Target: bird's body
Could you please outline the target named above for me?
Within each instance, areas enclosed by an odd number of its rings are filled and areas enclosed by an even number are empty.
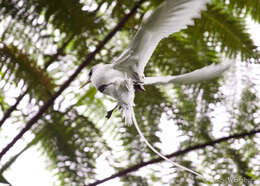
[[[181,168],[200,176],[201,175],[174,162],[165,157],[152,147],[144,137],[139,128],[136,121],[133,108],[134,104],[135,89],[143,89],[144,91],[143,85],[148,85],[174,83],[192,83],[217,77],[219,75],[229,67],[229,64],[222,64],[214,66],[210,66],[190,73],[178,76],[156,77],[144,77],[144,71],[145,67],[161,39],[167,37],[171,34],[185,28],[189,24],[193,23],[192,19],[200,16],[201,11],[206,8],[207,0],[165,0],[156,10],[151,13],[146,14],[140,27],[133,40],[121,55],[113,60],[111,64],[98,64],[92,68],[89,75],[89,79],[99,91],[116,99],[118,103],[118,107],[122,110],[125,121],[129,125],[133,123],[135,124],[137,130],[146,143],[153,151],[166,160]],[[109,118],[114,109],[108,113]]]
[[[117,106],[122,109],[126,124],[130,124],[133,122],[132,119],[132,108],[134,105],[134,99],[135,95],[134,84],[135,84],[133,79],[129,77],[128,72],[113,68],[113,64],[99,64],[92,68],[92,73],[90,79],[90,80],[93,84],[99,91],[116,99],[118,103]],[[112,112],[110,110],[109,118]]]
[[[134,106],[134,83],[133,79],[130,78],[126,72],[118,70],[119,69],[114,69],[112,64],[98,64],[93,70],[93,74],[91,77],[91,81],[96,88],[101,92],[114,98],[119,102],[119,105],[126,104],[133,106]]]
[[[124,107],[133,107],[134,105],[135,89],[139,89],[144,90],[143,86],[145,82],[144,69],[154,51],[161,39],[168,36],[172,33],[179,31],[188,25],[193,23],[192,18],[200,16],[200,11],[206,8],[207,0],[203,0],[199,1],[195,0],[165,0],[155,11],[146,13],[141,25],[132,41],[122,54],[113,60],[111,64],[99,64],[93,67],[90,80],[97,89],[103,93],[115,98],[118,102],[118,106],[123,110],[123,116],[129,116],[130,114],[124,112],[131,111]],[[131,124],[133,119],[126,118],[126,123]]]

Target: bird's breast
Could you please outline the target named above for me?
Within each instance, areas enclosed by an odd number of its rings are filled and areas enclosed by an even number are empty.
[[[107,68],[110,66],[105,66],[104,68],[102,67],[98,69],[92,74],[91,81],[94,86],[101,92],[114,98],[119,101],[119,103],[127,104],[129,105],[133,105],[134,94],[133,83],[127,76],[126,73],[117,69],[111,68]]]

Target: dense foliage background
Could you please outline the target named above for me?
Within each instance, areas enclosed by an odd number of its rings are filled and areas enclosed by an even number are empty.
[[[213,141],[218,138],[259,129],[260,116],[259,107],[260,92],[259,83],[259,52],[246,28],[246,19],[250,18],[260,24],[260,8],[258,0],[212,0],[206,11],[202,12],[201,17],[195,20],[195,24],[180,32],[173,34],[159,44],[146,69],[146,75],[175,75],[191,71],[213,63],[217,63],[232,59],[234,65],[224,78],[220,78],[210,81],[192,85],[148,86],[145,92],[138,93],[135,100],[135,113],[142,130],[149,141],[161,150],[160,146],[163,126],[165,122],[176,127],[179,138],[171,140],[173,150],[168,147],[170,153],[177,149],[185,149],[195,145]],[[81,62],[85,60],[87,55],[95,50],[97,45],[113,28],[137,4],[137,0],[31,0],[0,0],[0,120],[0,135],[11,138],[15,137],[4,133],[5,125],[11,125],[18,130],[22,129],[44,103],[48,101],[73,72]],[[146,0],[120,30],[101,50],[80,74],[78,78],[70,84],[30,130],[32,134],[31,142],[24,141],[24,148],[10,159],[0,163],[1,182],[9,182],[4,176],[6,171],[24,151],[36,144],[40,145],[40,149],[50,162],[50,168],[58,170],[55,175],[59,180],[55,185],[87,185],[97,180],[96,162],[101,156],[115,173],[137,164],[141,164],[158,156],[150,151],[140,139],[134,127],[125,126],[120,113],[116,112],[108,122],[104,118],[107,110],[115,104],[112,99],[99,93],[92,86],[80,87],[86,80],[89,69],[99,62],[108,63],[116,56],[122,52],[134,35],[146,11],[154,9],[162,0]],[[218,185],[256,185],[260,183],[260,135],[256,134],[226,141],[178,156],[174,159],[179,163],[201,173],[207,177],[219,180]],[[146,166],[140,170],[120,174],[120,180],[122,185],[208,185],[205,181],[186,172],[179,170],[164,162]],[[241,181],[235,182],[228,180],[231,176]],[[1,150],[6,144],[1,144]]]

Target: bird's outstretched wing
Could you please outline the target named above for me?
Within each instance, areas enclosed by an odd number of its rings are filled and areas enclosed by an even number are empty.
[[[195,83],[215,78],[219,76],[231,66],[231,63],[229,62],[225,63],[223,63],[216,65],[212,65],[196,70],[189,73],[184,74],[175,76],[171,76],[153,77],[146,77],[144,81],[144,85],[160,85],[172,83],[180,84],[184,84]]]
[[[200,12],[206,7],[208,0],[165,0],[156,10],[150,13],[146,13],[139,29],[133,40],[125,51],[117,58],[112,62],[114,67],[116,68],[133,71],[139,75],[143,75],[144,69],[148,61],[155,49],[157,45],[162,38],[167,37],[171,34],[179,31],[189,25],[193,23],[193,18],[200,16]]]

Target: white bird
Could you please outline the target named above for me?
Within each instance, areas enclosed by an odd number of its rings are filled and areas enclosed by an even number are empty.
[[[217,77],[231,65],[229,64],[212,65],[193,72],[177,76],[155,77],[144,77],[144,71],[145,67],[160,40],[175,32],[177,32],[184,28],[188,25],[193,23],[192,19],[200,16],[200,12],[206,8],[207,0],[165,0],[162,4],[155,9],[155,11],[146,13],[140,27],[131,43],[121,55],[113,60],[111,64],[99,64],[95,66],[90,70],[88,82],[91,82],[99,91],[116,99],[118,103],[116,107],[110,111],[108,113],[107,117],[109,118],[115,108],[118,106],[122,111],[126,124],[130,124],[134,123],[138,132],[148,146],[156,153],[164,159],[179,167],[199,176],[202,176],[200,174],[178,164],[172,161],[160,153],[146,140],[137,124],[133,109],[134,105],[135,90],[139,89],[144,90],[144,85],[151,85],[173,83],[192,83]]]

